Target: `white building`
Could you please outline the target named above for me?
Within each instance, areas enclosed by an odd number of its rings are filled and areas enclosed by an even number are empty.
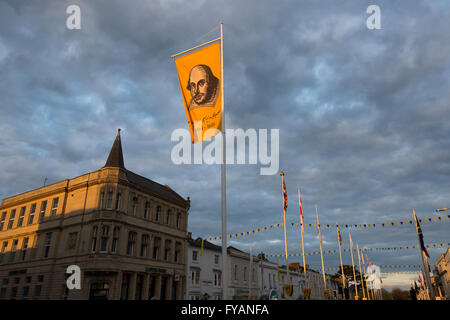
[[[277,263],[265,259],[263,252],[255,256],[231,246],[227,250],[227,263],[228,299],[240,300],[255,299],[268,299],[271,293],[276,292],[278,299],[284,299],[295,300],[303,297],[303,288],[307,287],[311,289],[310,300],[321,300],[325,299],[323,295],[324,287],[323,276],[320,272],[313,270],[307,270],[306,285],[302,268],[295,263],[290,265],[289,276],[285,265],[277,267]],[[189,300],[208,299],[218,300],[222,298],[222,248],[207,241],[203,240],[203,251],[201,238],[193,239],[188,237],[186,273],[187,277],[185,299]],[[331,279],[330,275],[326,275],[327,289],[330,289],[332,299],[334,295],[339,299],[343,298],[338,294],[340,283]],[[285,291],[286,285],[292,285],[292,292]],[[280,275],[278,281],[278,271]]]

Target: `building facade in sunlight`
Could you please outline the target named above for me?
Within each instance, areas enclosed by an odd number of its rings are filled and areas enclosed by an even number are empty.
[[[185,262],[189,200],[183,198],[171,189],[125,169],[119,130],[105,165],[99,170],[3,199],[0,208],[0,299],[121,299],[125,300],[144,299],[183,299],[186,285]],[[68,289],[66,283],[66,270],[69,265],[78,265],[81,270],[81,289]]]

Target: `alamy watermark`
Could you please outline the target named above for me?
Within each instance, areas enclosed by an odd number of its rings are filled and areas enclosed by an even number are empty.
[[[273,175],[279,172],[279,129],[249,129],[245,130],[240,129],[225,129],[225,164],[244,164],[261,165],[260,171],[260,175]],[[208,129],[205,134],[210,137],[208,130],[214,130],[215,135],[209,142],[203,141],[199,141],[192,145],[189,130],[180,128],[173,131],[171,137],[171,142],[178,142],[172,147],[171,156],[172,162],[177,165],[186,164],[223,164],[223,133],[215,129]],[[201,122],[193,124],[195,128],[201,128]],[[270,147],[269,144],[269,132],[270,134]]]

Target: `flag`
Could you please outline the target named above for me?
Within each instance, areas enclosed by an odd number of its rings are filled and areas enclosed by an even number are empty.
[[[303,218],[303,213],[301,199],[300,192],[300,188],[298,188],[299,202],[300,219],[301,225],[301,229],[302,233],[304,233]]]
[[[351,248],[353,248],[353,244],[350,232],[349,235],[349,243]]]
[[[181,91],[188,123],[191,135],[192,144],[198,142],[209,139],[215,136],[222,128],[221,124],[222,120],[221,81],[222,81],[221,72],[220,42],[216,42],[195,51],[179,56],[175,59]]]
[[[416,225],[416,229],[419,237],[419,241],[420,243],[421,249],[425,254],[429,259],[429,255],[424,244],[423,235],[422,230],[421,230],[419,222],[416,216],[414,208],[413,207],[413,212]]]
[[[284,173],[282,170],[281,174],[282,172],[282,186],[283,198],[283,202],[284,210],[286,210],[288,205],[287,194],[285,183],[284,177]]]
[[[340,232],[339,226],[337,224],[337,229],[338,235],[339,245],[342,246],[343,244]]]

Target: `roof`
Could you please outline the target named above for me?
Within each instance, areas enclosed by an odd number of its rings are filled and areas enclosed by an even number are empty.
[[[203,247],[209,249],[215,250],[217,251],[221,251],[222,247],[220,246],[218,246],[206,240],[204,240],[203,243]],[[188,243],[193,246],[197,247],[201,247],[201,244],[202,240],[199,236],[197,239],[188,239]]]
[[[107,160],[104,167],[117,167],[125,169],[121,142],[120,135],[120,131],[121,129],[119,128],[114,142],[111,149]]]
[[[131,171],[125,169],[126,174],[128,181],[135,184],[145,188],[158,194],[164,196],[170,200],[180,203],[181,202],[183,206],[189,206],[189,200],[187,200],[182,197],[168,186],[166,185],[162,185],[149,179],[139,175]]]
[[[146,189],[164,197],[170,200],[180,204],[184,207],[189,206],[189,200],[187,200],[182,197],[174,191],[167,185],[164,186],[151,180],[126,169],[124,165],[124,161],[120,133],[121,129],[119,128],[115,139],[106,162],[104,167],[117,167],[125,170],[126,175],[128,181],[132,183],[140,186]]]

